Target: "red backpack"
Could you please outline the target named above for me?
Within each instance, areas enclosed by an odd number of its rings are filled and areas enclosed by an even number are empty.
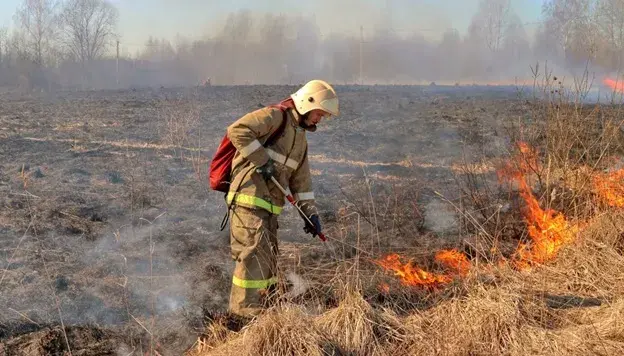
[[[232,163],[234,157],[237,150],[225,134],[214,156],[209,169],[209,181],[211,189],[222,192],[228,193],[231,179]],[[283,119],[279,128],[274,132],[271,135],[264,144],[265,147],[269,146],[281,135],[285,128],[287,122],[286,118],[287,108],[294,108],[294,101],[289,97],[278,104],[269,106],[281,110],[283,114]]]

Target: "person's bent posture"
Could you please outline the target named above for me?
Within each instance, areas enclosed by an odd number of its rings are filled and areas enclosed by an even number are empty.
[[[227,132],[228,137],[237,150],[232,162],[232,177],[227,199],[230,208],[230,240],[232,257],[236,263],[233,275],[229,306],[230,312],[243,317],[257,316],[265,306],[268,298],[275,290],[277,282],[278,228],[278,217],[285,202],[285,196],[271,180],[273,176],[284,188],[288,187],[304,213],[308,216],[314,227],[307,223],[305,230],[321,233],[321,225],[315,203],[308,159],[306,131],[314,132],[323,118],[339,115],[339,103],[335,90],[324,81],[313,79],[288,98],[280,103],[282,110],[277,107],[266,107],[247,114],[228,127]]]

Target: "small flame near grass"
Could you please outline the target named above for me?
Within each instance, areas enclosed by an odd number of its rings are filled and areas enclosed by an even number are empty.
[[[600,199],[602,201],[609,206],[619,208],[624,208],[624,169],[620,169],[620,170],[609,173],[598,174],[594,175],[592,181],[594,190]]]

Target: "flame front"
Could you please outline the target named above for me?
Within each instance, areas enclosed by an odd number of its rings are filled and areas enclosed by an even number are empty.
[[[515,263],[517,267],[524,269],[529,267],[531,263],[543,263],[552,259],[563,246],[572,242],[579,228],[569,223],[563,214],[550,209],[545,210],[541,208],[526,180],[526,174],[538,167],[536,152],[525,143],[519,142],[520,154],[515,159],[518,163],[514,169],[508,164],[499,172],[499,176],[513,179],[518,182],[520,195],[525,201],[527,205],[524,215],[532,245],[520,244],[515,255]]]
[[[593,177],[593,183],[594,191],[596,192],[603,202],[610,206],[620,208],[624,208],[624,169],[605,174],[598,174]]]
[[[538,152],[525,142],[518,142],[517,145],[519,152],[514,159],[505,163],[502,168],[497,171],[499,180],[512,180],[525,177],[523,176],[532,172],[537,172],[540,168],[538,160]]]
[[[449,274],[437,274],[428,272],[418,267],[413,265],[411,260],[406,263],[401,263],[401,256],[397,254],[391,254],[381,259],[374,261],[379,265],[387,270],[393,271],[396,277],[398,276],[402,284],[408,286],[418,286],[437,287],[451,282],[455,276],[464,276],[468,274],[471,265],[466,256],[457,250],[441,250],[435,255],[435,260],[446,267],[454,271]],[[386,292],[390,289],[386,284],[379,287]]]
[[[520,245],[517,253],[519,265],[524,266],[528,263],[532,262],[543,263],[552,259],[563,246],[572,242],[577,231],[577,228],[569,223],[563,214],[550,209],[544,210],[540,207],[538,202],[532,193],[530,188],[523,176],[518,178],[520,186],[520,194],[527,204],[527,209],[525,213],[525,221],[528,227],[528,232],[532,242],[530,250],[526,245]]]
[[[579,230],[579,226],[568,222],[564,214],[551,209],[542,209],[539,204],[526,180],[526,176],[532,172],[537,172],[540,167],[537,151],[524,142],[518,142],[518,155],[511,161],[504,164],[503,168],[497,171],[499,179],[513,180],[517,182],[520,195],[526,203],[524,218],[531,241],[529,244],[520,244],[515,253],[512,262],[513,266],[520,269],[530,269],[533,264],[546,262],[552,260],[563,247],[573,242],[575,237]],[[399,254],[391,254],[374,262],[387,270],[393,271],[403,285],[437,287],[449,283],[457,276],[462,277],[466,276],[471,268],[471,264],[465,255],[456,250],[443,250],[436,253],[435,260],[455,272],[448,274],[433,274],[413,265],[411,261],[402,264]],[[624,207],[624,169],[607,175],[597,176],[594,182],[595,188],[599,193],[610,205]],[[504,266],[507,261],[499,260],[497,266]],[[381,289],[387,292],[390,288],[386,285],[381,285]]]
[[[443,250],[436,253],[435,260],[444,265],[452,269],[461,276],[466,276],[471,268],[471,264],[467,259],[466,255],[456,250]]]
[[[406,286],[422,286],[435,287],[446,284],[453,280],[450,276],[438,274],[430,273],[418,267],[413,265],[411,260],[406,263],[401,263],[401,257],[397,254],[390,254],[383,258],[375,261],[377,264],[386,269],[394,272],[395,276],[399,277],[402,284]]]

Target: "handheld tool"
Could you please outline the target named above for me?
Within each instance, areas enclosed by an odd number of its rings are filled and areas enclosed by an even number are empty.
[[[310,220],[309,218],[296,203],[296,202],[292,195],[288,194],[287,192],[276,179],[272,175],[271,179],[272,181],[278,188],[286,197],[287,200],[298,210],[300,214],[306,221],[310,226],[314,226],[314,225]],[[315,231],[315,232],[323,242],[327,242],[327,239],[323,233],[321,232]]]

